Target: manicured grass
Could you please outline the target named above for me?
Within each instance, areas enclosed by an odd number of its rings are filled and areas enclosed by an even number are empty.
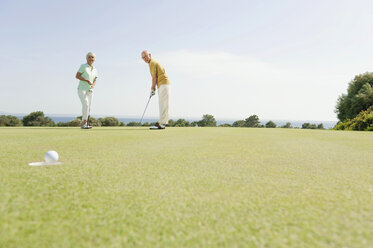
[[[78,128],[0,128],[0,247],[343,247],[373,247],[373,132],[352,132],[286,129],[211,128],[171,128],[153,131],[142,128],[95,128],[91,130],[82,130]],[[50,167],[29,167],[28,162],[42,161],[44,153],[49,150],[57,150],[64,165]]]

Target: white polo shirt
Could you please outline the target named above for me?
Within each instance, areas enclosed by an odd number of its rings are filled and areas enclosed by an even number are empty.
[[[93,66],[92,65],[92,70],[88,63],[81,65],[78,71],[84,79],[89,80],[92,84],[94,81],[94,80],[97,76],[97,71],[95,67]],[[90,85],[87,82],[83,81],[79,81],[78,90],[87,90],[91,89]]]

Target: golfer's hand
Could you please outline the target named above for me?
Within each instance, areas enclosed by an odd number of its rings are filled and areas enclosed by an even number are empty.
[[[91,83],[88,79],[87,82],[89,85],[92,85],[92,81]]]
[[[155,90],[151,90],[150,97],[154,96],[155,94]]]

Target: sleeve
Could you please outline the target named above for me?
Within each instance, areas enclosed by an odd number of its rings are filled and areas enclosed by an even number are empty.
[[[85,72],[85,66],[82,64],[79,69],[78,72],[82,74]]]

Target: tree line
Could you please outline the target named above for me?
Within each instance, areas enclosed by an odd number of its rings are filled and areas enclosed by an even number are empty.
[[[25,116],[21,119],[19,119],[15,116],[9,115],[0,115],[0,126],[31,126],[64,127],[76,127],[81,125],[82,121],[82,117],[80,115],[73,120],[68,122],[60,122],[56,123],[50,118],[44,115],[43,111],[37,111]],[[125,126],[125,122],[120,122],[117,118],[113,117],[107,117],[95,119],[94,117],[89,117],[89,121],[90,125],[97,126]]]
[[[43,111],[37,111],[29,114],[20,119],[15,116],[9,115],[0,115],[0,126],[37,126],[60,127],[77,127],[81,125],[83,117],[79,116],[68,122],[60,122],[56,123],[50,118],[44,115]],[[218,125],[216,120],[213,115],[207,114],[203,115],[201,120],[190,122],[181,118],[175,121],[171,119],[169,122],[168,126],[173,127],[241,127],[272,128],[276,128],[277,126],[273,121],[269,121],[264,125],[261,124],[257,115],[252,115],[243,120],[238,120],[231,124],[227,123]],[[95,126],[150,126],[155,124],[155,122],[150,123],[130,122],[126,124],[113,117],[95,118],[90,116],[89,121],[90,125]],[[303,129],[324,129],[323,124],[315,125],[317,124],[304,123],[302,126]],[[280,127],[282,128],[293,128],[290,122]]]

